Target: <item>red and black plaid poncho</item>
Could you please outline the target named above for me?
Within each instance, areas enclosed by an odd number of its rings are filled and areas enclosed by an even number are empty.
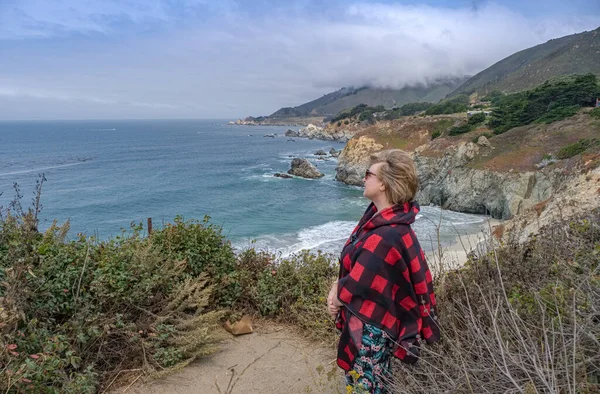
[[[362,322],[373,325],[385,331],[395,343],[393,351],[394,355],[403,361],[414,364],[418,358],[418,339],[424,339],[428,344],[439,340],[440,335],[435,316],[435,300],[431,275],[422,250],[415,235],[410,226],[415,220],[419,207],[416,202],[395,205],[384,210],[374,217],[377,210],[373,203],[369,206],[342,250],[340,261],[340,270],[338,284],[338,298],[343,304],[336,326],[342,330],[338,347],[338,365],[346,371],[350,370],[358,351],[355,334],[357,322],[362,336]]]

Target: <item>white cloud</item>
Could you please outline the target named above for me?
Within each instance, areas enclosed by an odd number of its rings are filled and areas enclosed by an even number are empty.
[[[26,102],[26,96],[37,98],[33,106],[54,101],[78,102],[78,117],[226,117],[267,114],[283,106],[298,105],[343,86],[368,84],[389,87],[401,87],[407,84],[426,83],[441,77],[474,74],[515,52],[560,36],[597,28],[600,24],[600,16],[583,14],[566,16],[525,16],[510,8],[493,3],[485,3],[473,8],[456,9],[435,7],[356,3],[318,14],[304,14],[295,9],[292,14],[280,9],[264,14],[239,11],[233,2],[227,3],[212,16],[194,24],[180,14],[186,10],[200,10],[213,4],[203,0],[187,1],[184,7],[176,10],[157,0],[146,2],[88,1],[89,9],[76,8],[67,14],[55,11],[40,12],[47,3],[40,0],[23,0],[32,11],[27,15],[39,23],[23,27],[22,36],[36,31],[46,35],[70,29],[104,35],[104,39],[79,37],[70,40],[66,37],[41,41],[23,40],[12,46],[5,44],[0,52],[0,75],[10,77],[10,83],[4,83],[3,102],[9,98],[7,91],[20,92],[20,103]],[[114,20],[127,20],[140,25],[156,22],[164,23],[164,27],[145,35],[116,29]],[[0,119],[12,116],[0,104]]]
[[[71,95],[60,92],[55,92],[31,89],[16,88],[4,87],[0,86],[0,97],[11,98],[11,97],[23,99],[29,98],[53,101],[70,102],[84,102],[107,105],[119,105],[125,107],[132,106],[153,109],[178,109],[177,105],[162,103],[151,102],[129,101],[125,99],[120,99],[115,97],[109,98],[80,95]]]

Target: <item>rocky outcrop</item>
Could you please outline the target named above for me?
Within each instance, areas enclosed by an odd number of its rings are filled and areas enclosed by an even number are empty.
[[[298,137],[299,135],[299,133],[291,129],[289,129],[285,132],[285,136],[288,137]]]
[[[338,157],[338,164],[336,168],[336,180],[352,185],[363,185],[363,179],[365,172],[368,167],[370,154],[379,151],[383,149],[383,145],[376,142],[373,138],[365,136],[351,139]]]
[[[355,133],[347,130],[339,129],[335,130],[331,130],[311,124],[306,127],[300,129],[299,133],[299,137],[332,141],[338,141],[345,142],[350,140]]]
[[[525,242],[533,234],[537,234],[542,226],[548,225],[559,219],[570,218],[598,208],[600,199],[600,166],[585,172],[578,175],[567,180],[555,194],[548,199],[542,201],[526,210],[513,219],[495,227],[493,234],[499,239],[506,239],[511,236],[519,242]]]
[[[327,156],[327,154],[324,150],[320,149],[318,150],[314,153],[314,155],[319,156]]]
[[[314,179],[316,178],[320,178],[324,176],[315,166],[305,159],[298,158],[294,158],[292,161],[290,170],[288,170],[288,174],[289,174],[305,178],[310,178]]]
[[[335,148],[331,148],[329,152],[330,156],[336,158],[340,156],[341,150],[336,150]]]
[[[421,204],[434,204],[450,210],[470,213],[487,214],[499,219],[508,219],[518,214],[551,196],[562,177],[561,170],[543,172],[539,171],[517,172],[498,172],[471,168],[466,165],[475,157],[480,148],[477,144],[464,142],[449,150],[440,158],[425,157],[415,153],[414,157],[420,184],[416,199]]]
[[[433,157],[421,156],[419,148],[413,153],[420,184],[416,199],[421,205],[434,204],[450,210],[471,213],[488,214],[495,218],[508,219],[521,212],[550,197],[562,179],[561,170],[548,171],[512,172],[505,173],[469,168],[467,164],[479,153],[480,146],[471,142],[463,142],[449,148],[442,157]],[[362,185],[363,173],[368,167],[369,155],[384,148],[375,139],[363,136],[350,140],[339,158],[338,162],[336,179],[345,183],[355,185]]]

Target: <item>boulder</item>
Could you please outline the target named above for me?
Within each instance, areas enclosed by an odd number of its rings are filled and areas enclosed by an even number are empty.
[[[477,144],[482,147],[487,147],[487,148],[491,147],[491,145],[489,141],[486,137],[482,135],[482,136],[479,137],[477,141]]]
[[[321,156],[325,156],[328,154],[325,151],[320,149],[321,150],[316,151],[314,154],[314,155]]]
[[[291,163],[291,169],[286,173],[293,175],[305,178],[312,178],[310,179],[320,178],[324,176],[321,172],[317,170],[317,168],[306,159],[298,158],[294,158]]]
[[[334,148],[331,148],[329,152],[329,154],[333,157],[337,157],[335,158],[339,157],[339,156],[341,152],[341,150],[339,151]]]
[[[288,137],[298,137],[299,135],[299,133],[291,129],[289,129],[285,132],[285,136]]]
[[[287,179],[293,178],[293,176],[283,173],[276,173],[275,172],[274,177],[278,177],[282,178]]]

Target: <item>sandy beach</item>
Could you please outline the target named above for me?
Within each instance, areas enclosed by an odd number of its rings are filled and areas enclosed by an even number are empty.
[[[461,267],[467,260],[467,255],[473,251],[484,250],[489,243],[491,230],[497,225],[503,223],[499,219],[488,218],[482,225],[480,231],[476,233],[466,234],[458,234],[453,243],[448,245],[442,246],[437,250],[426,254],[427,260],[433,275],[437,274]]]

